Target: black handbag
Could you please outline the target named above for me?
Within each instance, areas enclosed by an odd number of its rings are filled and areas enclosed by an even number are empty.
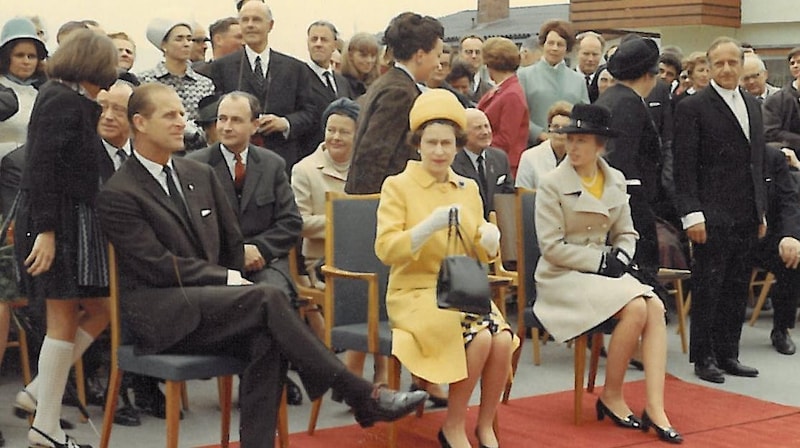
[[[472,242],[467,243],[462,234],[458,219],[458,209],[454,207],[450,210],[447,246],[447,253],[441,264],[437,284],[437,304],[440,309],[444,309],[480,315],[490,314],[491,309],[491,293],[488,278],[488,266],[477,259]],[[467,255],[452,255],[460,242]]]

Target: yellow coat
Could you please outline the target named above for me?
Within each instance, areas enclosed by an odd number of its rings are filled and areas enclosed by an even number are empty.
[[[436,283],[441,262],[447,252],[447,229],[440,230],[430,237],[416,253],[412,253],[410,229],[429,216],[435,208],[456,203],[461,205],[459,216],[465,238],[474,242],[479,258],[485,261],[487,256],[478,243],[478,227],[484,223],[483,207],[477,185],[473,180],[457,175],[450,169],[448,182],[439,183],[416,161],[409,161],[405,170],[398,175],[387,178],[382,187],[377,217],[378,222],[375,248],[378,258],[391,267],[386,299],[388,316],[393,329],[392,353],[414,374],[431,382],[440,384],[457,382],[467,377],[466,357],[462,332],[462,313],[439,309],[436,304]]]

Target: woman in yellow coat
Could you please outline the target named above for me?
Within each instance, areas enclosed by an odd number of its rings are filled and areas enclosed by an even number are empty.
[[[411,144],[418,149],[421,161],[409,161],[404,172],[386,179],[381,191],[375,249],[378,257],[391,268],[387,293],[387,311],[393,330],[393,353],[413,375],[435,384],[450,384],[447,417],[438,437],[442,447],[470,447],[465,428],[467,404],[477,381],[481,377],[481,404],[475,432],[482,447],[497,447],[498,443],[492,425],[497,407],[509,373],[511,354],[519,343],[494,304],[490,313],[482,316],[438,309],[436,302],[436,286],[439,267],[446,254],[448,214],[451,207],[456,207],[465,238],[473,241],[482,259],[497,253],[500,233],[495,226],[485,221],[478,186],[473,180],[456,175],[450,168],[456,153],[465,143],[466,113],[454,95],[441,89],[431,89],[418,97],[410,113]]]

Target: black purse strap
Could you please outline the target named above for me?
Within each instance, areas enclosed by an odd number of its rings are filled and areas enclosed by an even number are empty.
[[[472,241],[467,242],[463,235],[458,216],[458,208],[452,207],[449,212],[449,220],[447,246],[447,255],[453,255],[458,246],[459,241],[469,257],[477,259],[477,252]]]

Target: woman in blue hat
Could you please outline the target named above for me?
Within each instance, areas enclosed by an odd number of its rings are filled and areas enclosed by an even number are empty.
[[[37,35],[35,25],[27,18],[17,17],[6,22],[0,32],[0,85],[11,89],[17,98],[18,106],[17,112],[7,119],[0,121],[0,158],[13,149],[26,141],[27,127],[31,112],[38,92],[38,88],[46,79],[44,72],[44,60],[48,54],[44,44]]]

